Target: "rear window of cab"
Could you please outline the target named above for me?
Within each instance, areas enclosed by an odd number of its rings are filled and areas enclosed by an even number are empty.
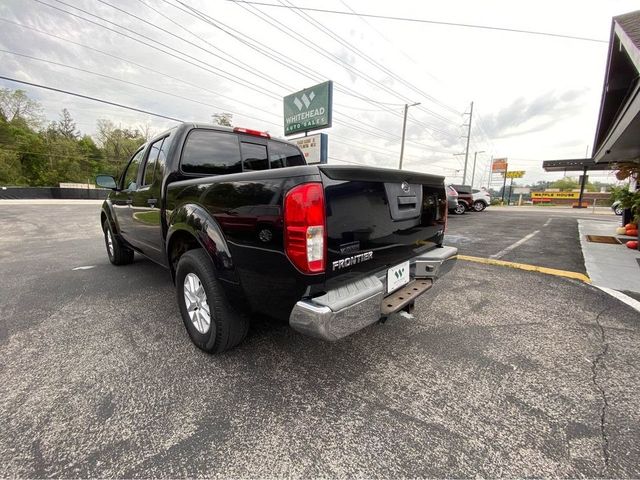
[[[305,165],[304,159],[298,147],[277,141],[257,139],[253,143],[249,137],[241,137],[235,133],[204,129],[194,129],[188,135],[181,155],[180,166],[182,172],[189,174],[214,175],[236,173],[294,166]]]

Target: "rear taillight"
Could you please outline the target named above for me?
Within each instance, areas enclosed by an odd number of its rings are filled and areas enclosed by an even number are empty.
[[[324,195],[322,183],[313,182],[299,185],[293,188],[286,194],[284,202],[284,227],[285,251],[288,257],[297,268],[304,273],[323,273],[325,268],[325,254],[326,233]]]

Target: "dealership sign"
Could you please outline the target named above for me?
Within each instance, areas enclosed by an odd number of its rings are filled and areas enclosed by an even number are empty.
[[[328,81],[287,96],[283,98],[284,116],[284,132],[285,136],[301,132],[306,132],[319,129],[331,127],[332,119],[332,104],[333,82]]]
[[[328,140],[328,135],[324,133],[318,133],[320,134],[311,135],[294,139],[291,140],[300,148],[304,155],[307,164],[315,164],[322,163],[326,164],[328,160],[327,148]]]

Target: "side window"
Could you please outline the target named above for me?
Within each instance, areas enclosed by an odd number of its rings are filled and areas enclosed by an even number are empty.
[[[242,165],[238,137],[234,134],[201,129],[196,129],[189,133],[181,156],[181,170],[186,173],[207,174],[221,174],[238,173],[242,171]]]
[[[269,169],[269,165],[267,155],[267,149],[266,145],[263,145],[251,143],[241,142],[241,151],[244,171],[252,171]]]
[[[147,186],[152,184],[154,180],[155,169],[159,153],[163,144],[164,138],[162,138],[151,145],[147,159],[144,169],[143,180],[142,186]]]
[[[288,166],[294,166],[305,165],[304,159],[299,150],[294,146],[278,142],[269,141],[269,156],[271,168],[280,168]]]
[[[137,187],[137,179],[139,167],[144,153],[144,148],[136,153],[131,160],[124,174],[123,187],[124,190],[135,190]]]

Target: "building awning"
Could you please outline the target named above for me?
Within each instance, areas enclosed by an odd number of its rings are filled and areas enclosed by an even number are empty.
[[[640,11],[613,17],[604,84],[592,158],[598,163],[605,162],[640,162]]]
[[[554,172],[577,171],[583,172],[585,168],[589,171],[616,170],[616,162],[611,162],[603,161],[596,163],[593,159],[587,158],[583,158],[581,159],[573,159],[551,160],[543,161],[543,169],[547,172]]]

